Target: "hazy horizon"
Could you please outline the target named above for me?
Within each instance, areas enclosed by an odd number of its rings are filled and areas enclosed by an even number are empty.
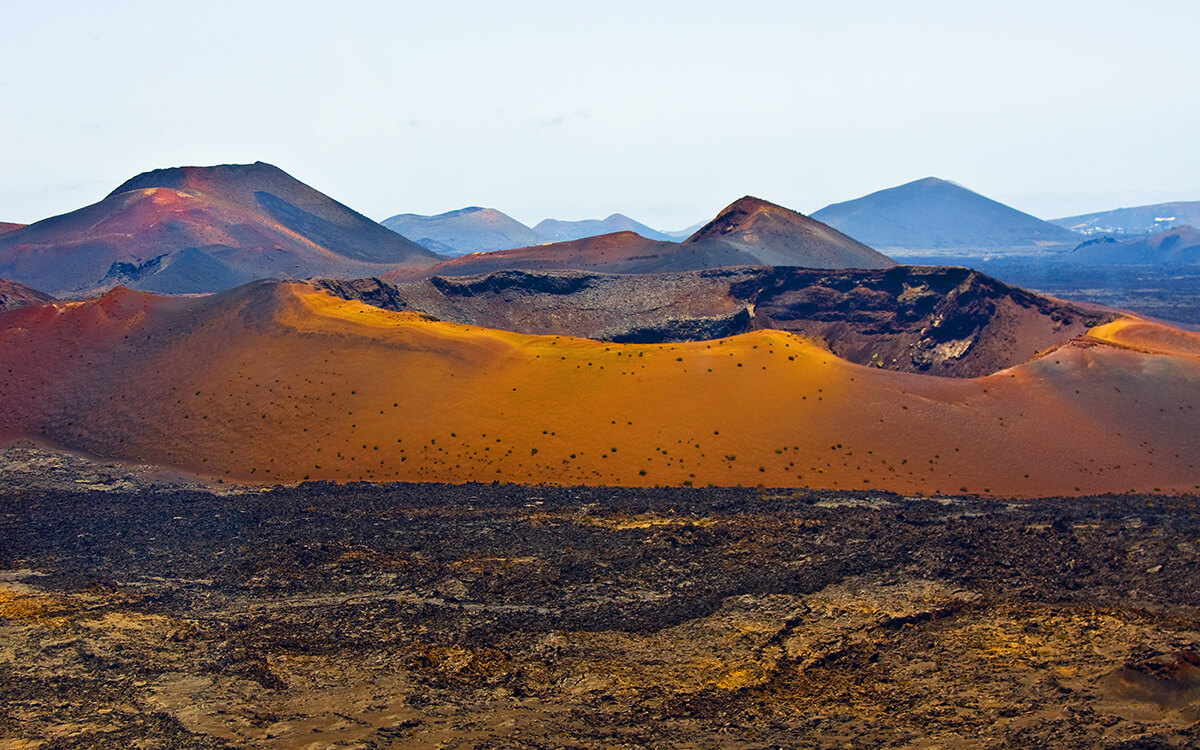
[[[335,14],[312,2],[295,2],[284,12],[247,4],[93,6],[85,3],[4,4],[10,34],[1,53],[0,96],[11,108],[0,129],[8,148],[0,156],[0,221],[31,222],[94,203],[135,173],[168,166],[267,161],[376,220],[400,213],[436,214],[474,204],[498,208],[530,226],[547,217],[573,221],[620,212],[660,230],[674,231],[709,218],[740,195],[751,194],[806,212],[930,175],[945,178],[1043,218],[1174,200],[1200,200],[1200,156],[1191,145],[1200,124],[1200,107],[1181,71],[1191,70],[1190,33],[1200,19],[1200,5],[1159,1],[1137,5],[1063,2],[1049,9],[1028,1],[1003,5],[756,2],[731,11],[712,2],[613,3],[583,9],[536,1],[510,4],[459,3],[445,8],[363,1]]]

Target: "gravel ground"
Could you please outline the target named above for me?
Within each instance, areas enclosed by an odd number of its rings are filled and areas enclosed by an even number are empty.
[[[13,465],[35,454],[10,454],[0,493],[0,747],[980,747],[1193,747],[1200,741],[1200,499],[1129,496],[1019,501],[753,489],[618,489],[491,485],[304,485],[267,491],[220,492],[147,474],[75,482],[81,467],[60,467],[59,481],[23,482]]]

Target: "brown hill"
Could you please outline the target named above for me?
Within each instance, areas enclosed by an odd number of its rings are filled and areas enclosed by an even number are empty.
[[[795,266],[813,268],[884,268],[896,265],[893,261],[833,229],[793,211],[748,196],[733,203],[683,243],[653,240],[628,231],[510,250],[465,255],[426,269],[395,272],[384,277],[392,280],[480,274],[503,270],[553,271],[578,270],[618,274],[637,274],[687,271],[734,266]]]
[[[24,224],[5,222],[0,222],[0,234],[3,234],[28,226]]]
[[[874,367],[955,377],[977,377],[1030,360],[1037,352],[1062,344],[1114,315],[1080,308],[1033,294],[962,267],[900,267],[878,270],[819,270],[795,268],[736,268],[672,274],[606,275],[589,273],[504,271],[468,277],[440,277],[395,284],[376,279],[312,282],[342,298],[360,300],[389,310],[420,312],[445,320],[535,335],[557,334],[628,343],[668,343],[712,339],[763,329],[797,332],[819,341],[843,359]]]
[[[786,208],[747,195],[727,207],[714,219],[686,240],[684,246],[703,244],[718,241],[755,256],[761,265],[818,268],[883,268],[895,265],[894,261],[865,245],[818,221]]]
[[[0,333],[0,436],[37,440],[111,458],[145,460],[227,479],[267,483],[311,479],[468,480],[639,485],[699,484],[879,488],[907,492],[975,492],[1021,495],[1198,489],[1200,480],[1193,448],[1200,439],[1200,336],[1131,318],[1107,324],[1032,361],[977,379],[936,378],[855,365],[796,334],[764,330],[713,341],[644,345],[508,333],[391,312],[292,283],[260,282],[206,298],[166,298],[120,289],[94,300],[24,308],[4,314]]]
[[[0,278],[0,312],[3,312],[25,306],[42,304],[53,300],[50,296],[21,284],[5,279]]]
[[[576,270],[628,274],[681,271],[727,266],[759,264],[756,256],[735,249],[723,243],[709,243],[693,246],[648,239],[632,232],[626,231],[575,240],[501,251],[466,255],[446,261],[430,268],[413,271],[399,271],[386,276],[394,279],[473,275],[501,270],[524,270],[537,271]]]
[[[439,257],[298,181],[273,165],[259,164],[172,168],[147,172],[126,182],[99,203],[0,236],[0,274],[62,296],[110,288],[118,284],[170,293],[218,291],[262,277],[304,278],[314,276],[350,277],[382,273],[400,267],[421,267],[434,264]]]

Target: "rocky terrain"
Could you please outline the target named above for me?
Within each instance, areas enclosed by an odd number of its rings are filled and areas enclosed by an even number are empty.
[[[445,320],[523,333],[568,335],[616,342],[653,343],[708,340],[766,328],[801,333],[824,343],[834,354],[857,363],[887,369],[955,377],[977,377],[1026,361],[1041,351],[1063,343],[1111,317],[1106,313],[1083,309],[1033,294],[964,268],[907,266],[878,270],[821,270],[794,268],[729,268],[687,273],[626,276],[578,272],[541,273],[516,271],[395,283],[377,279],[316,281],[314,285],[347,299],[357,299],[389,310],[421,312]]]
[[[1200,326],[1200,265],[1184,266],[1158,265],[1106,265],[1090,266],[1072,263],[1065,259],[1051,263],[997,259],[977,265],[979,271],[1013,285],[1061,299],[1129,311],[1186,326]]]
[[[1200,556],[1200,507],[1195,497],[1108,496],[1028,501],[757,489],[555,488],[513,485],[315,484],[222,494],[82,463],[46,473],[47,454],[28,449],[4,454],[0,502],[0,729],[6,747],[721,747],[1022,747],[1183,748],[1200,742],[1200,587],[1191,584]],[[71,482],[75,471],[109,471],[108,488]],[[34,488],[18,479],[50,476]]]
[[[202,476],[265,484],[308,480],[556,483],[560,485],[763,485],[839,489],[872,487],[902,493],[951,491],[1011,496],[1088,495],[1112,491],[1168,493],[1200,490],[1196,459],[1200,336],[1129,316],[1087,328],[1087,315],[957,269],[926,279],[898,269],[859,283],[836,274],[810,285],[791,271],[752,279],[726,303],[754,318],[776,317],[769,327],[722,338],[668,343],[626,343],[483,328],[339,297],[309,284],[264,281],[205,297],[166,297],[120,289],[89,301],[27,306],[0,315],[0,441],[27,440],[108,458],[167,466]],[[988,369],[985,377],[931,377],[954,369],[898,372],[905,340],[941,362]],[[861,365],[828,351],[854,339],[885,353]],[[843,331],[827,345],[818,334],[779,330],[789,321]],[[597,306],[573,300],[585,321]],[[925,315],[924,330],[903,327]],[[501,289],[489,304],[494,309],[508,292]],[[806,309],[816,291],[823,305]],[[938,301],[958,300],[942,313]]]
[[[50,296],[19,283],[0,278],[0,312],[30,305],[42,304],[53,300]]]

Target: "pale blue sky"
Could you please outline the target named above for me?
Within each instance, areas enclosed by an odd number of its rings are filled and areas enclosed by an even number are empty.
[[[0,145],[0,220],[31,221],[93,203],[132,174],[162,166],[267,160],[377,220],[398,212],[436,213],[468,205],[492,205],[530,224],[548,216],[572,220],[620,211],[661,229],[682,229],[748,192],[803,211],[929,175],[948,178],[1043,217],[1167,200],[1200,200],[1200,98],[1196,81],[1200,2],[753,2],[341,2],[84,2],[0,0]]]

